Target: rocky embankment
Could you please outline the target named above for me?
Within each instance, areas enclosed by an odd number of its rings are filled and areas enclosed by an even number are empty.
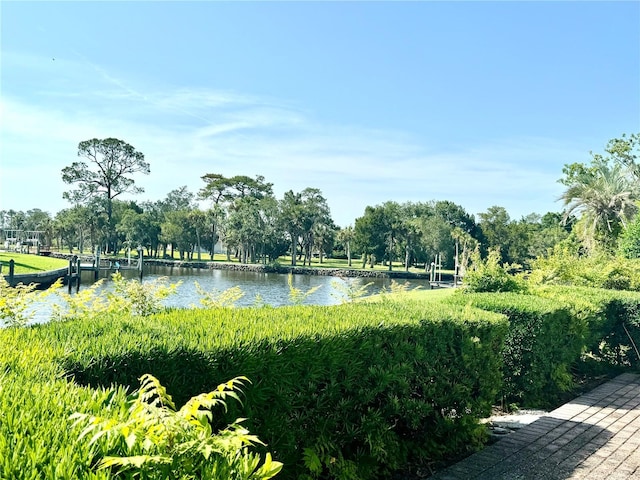
[[[222,262],[188,261],[161,259],[152,259],[148,258],[143,261],[144,266],[161,266],[179,268],[187,268],[229,270],[263,273],[272,273],[328,276],[347,277],[413,279],[429,280],[429,274],[409,272],[402,270],[389,271],[362,269],[308,267],[290,266],[278,264],[247,264],[232,262]],[[93,262],[93,256],[78,254],[77,256],[84,262]],[[68,259],[72,257],[72,254],[52,253],[53,257]],[[445,283],[454,281],[451,275],[443,274],[441,282]]]
[[[208,269],[221,269],[265,273],[279,273],[286,274],[291,273],[295,274],[329,276],[348,277],[381,278],[408,279],[419,279],[428,280],[430,276],[426,273],[417,273],[401,271],[360,270],[352,269],[311,267],[301,267],[295,266],[233,263],[223,262],[209,262],[166,260],[159,259],[144,259],[144,265],[152,265],[172,267]],[[444,274],[442,280],[444,282],[453,280]]]

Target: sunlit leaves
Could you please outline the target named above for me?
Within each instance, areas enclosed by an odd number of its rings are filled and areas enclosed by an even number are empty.
[[[240,287],[235,286],[223,291],[206,291],[197,281],[194,282],[197,293],[201,296],[200,301],[201,305],[205,308],[230,307],[234,306],[236,302],[240,300],[245,294]]]
[[[331,284],[336,293],[331,294],[342,303],[351,302],[369,295],[369,287],[374,284],[372,282],[364,283],[360,278],[353,281],[347,281],[342,279],[338,280],[333,280]]]
[[[268,452],[261,467],[260,456],[249,451],[249,447],[263,443],[241,425],[242,419],[238,419],[220,432],[211,432],[212,410],[218,407],[226,408],[227,399],[239,400],[237,392],[249,379],[238,377],[218,386],[214,391],[191,398],[181,409],[177,409],[166,389],[153,375],[146,374],[141,377],[141,387],[129,397],[126,419],[102,418],[88,414],[76,413],[71,416],[74,424],[84,427],[79,436],[80,441],[88,437],[94,456],[99,458],[98,469],[112,469],[134,475],[142,475],[146,478],[206,478],[222,480],[261,479],[266,480],[278,474],[282,467],[281,462],[274,462]]]
[[[161,277],[149,282],[142,283],[136,280],[127,280],[118,272],[112,274],[113,290],[105,292],[103,288],[104,278],[72,295],[64,292],[58,293],[64,304],[54,305],[53,320],[67,320],[76,318],[95,318],[104,314],[115,315],[149,316],[164,309],[162,301],[175,293],[181,282],[169,283],[167,277]]]
[[[41,291],[36,290],[37,285],[33,284],[25,285],[21,283],[12,288],[1,274],[0,277],[0,326],[22,326],[27,324],[32,318],[35,313],[33,309],[29,310],[30,306],[49,295],[62,285],[59,279],[50,289]]]
[[[293,283],[293,274],[288,274],[289,299],[290,303],[294,305],[301,305],[305,300],[308,297],[317,291],[322,285],[318,285],[310,288],[305,291],[294,286]]]

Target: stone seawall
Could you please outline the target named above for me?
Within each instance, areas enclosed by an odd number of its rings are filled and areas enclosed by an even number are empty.
[[[94,256],[90,254],[81,254],[77,253],[75,254],[56,252],[52,252],[47,255],[48,257],[69,260],[75,256],[79,258],[83,262],[89,263],[94,261]]]
[[[429,280],[429,274],[425,274],[401,271],[360,270],[335,268],[309,267],[299,267],[280,265],[246,264],[222,262],[175,261],[158,259],[148,259],[144,261],[144,265],[154,265],[172,267],[209,269],[220,269],[264,273],[271,273],[311,275],[345,277],[383,278],[406,279],[416,279]],[[452,281],[451,275],[443,275],[442,282]]]
[[[429,273],[422,273],[406,272],[402,270],[391,271],[344,269],[340,268],[304,267],[281,265],[246,264],[223,262],[186,261],[159,259],[144,259],[143,266],[161,266],[179,268],[211,269],[241,271],[263,273],[271,273],[311,275],[345,277],[382,278],[403,279],[412,279],[429,280]],[[51,256],[68,259],[74,255],[59,253],[52,253]],[[452,275],[442,274],[442,282],[453,282]],[[93,257],[89,255],[78,255],[82,261],[92,262]]]
[[[22,274],[16,274],[12,277],[8,276],[8,275],[4,277],[5,281],[13,288],[19,284],[28,285],[32,283],[36,284],[40,288],[46,288],[52,285],[57,280],[66,276],[68,268],[59,269],[50,271],[35,272]]]

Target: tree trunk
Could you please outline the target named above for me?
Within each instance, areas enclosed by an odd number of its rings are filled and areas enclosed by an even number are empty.
[[[296,235],[291,234],[291,244],[292,242],[291,249],[291,264],[292,266],[296,266],[297,254],[297,235]]]
[[[215,223],[212,223],[212,230],[211,228],[212,237],[210,255],[212,261],[214,260],[215,250],[216,241],[217,241],[215,233]]]
[[[409,245],[407,243],[407,246],[405,248],[405,271],[407,272],[409,271],[409,267],[410,253]]]

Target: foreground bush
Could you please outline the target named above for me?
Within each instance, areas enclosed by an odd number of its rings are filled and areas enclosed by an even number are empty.
[[[65,379],[66,374],[62,366],[66,348],[72,347],[62,338],[47,337],[43,329],[37,328],[13,328],[0,330],[0,478],[16,480],[29,479],[106,479],[114,477],[116,469],[96,469],[99,459],[107,455],[122,455],[117,438],[118,426],[124,424],[129,434],[121,443],[134,448],[138,445],[162,441],[162,435],[143,435],[131,437],[131,433],[142,433],[143,428],[152,429],[154,424],[152,415],[140,424],[137,432],[129,426],[137,424],[130,419],[141,419],[143,415],[132,415],[133,407],[143,405],[135,402],[137,395],[128,395],[124,387],[106,388],[91,388],[78,385]],[[81,427],[75,427],[73,417],[79,417],[78,411],[90,419],[104,418],[113,431],[98,435],[92,439],[88,437],[81,438]],[[195,467],[192,463],[183,467],[170,478],[209,478],[219,480],[234,478],[222,473],[218,476],[194,475]],[[255,464],[257,458],[246,446],[231,452],[235,461]],[[201,418],[209,413],[199,407],[206,407],[206,396],[199,395],[186,405],[184,417],[188,418],[190,407],[199,406],[196,416]],[[151,470],[134,478],[161,479],[169,478],[163,471]],[[159,392],[166,401],[168,397],[161,389],[145,388],[146,402]],[[264,466],[270,472],[279,465],[266,461]],[[207,427],[203,424],[200,429],[194,427],[194,433],[206,434]],[[139,469],[144,464],[139,457],[134,459]],[[113,438],[111,443],[101,441],[103,436]],[[207,444],[199,439],[193,448]],[[188,432],[183,428],[182,439],[187,440]],[[211,460],[212,465],[229,462],[215,461]],[[221,454],[211,451],[210,457]],[[183,449],[183,456],[189,453],[187,449]],[[174,436],[171,442],[175,442],[178,437]],[[256,469],[260,474],[260,465]]]
[[[605,253],[594,254],[590,256],[581,255],[575,249],[559,244],[549,254],[533,261],[533,270],[530,276],[530,283],[538,285],[558,285],[600,288],[614,290],[629,290],[640,291],[640,260],[615,257]]]
[[[531,407],[546,407],[554,405],[560,394],[572,388],[571,366],[579,359],[588,336],[588,326],[583,317],[573,315],[568,305],[533,296],[513,293],[464,293],[447,297],[446,302],[461,305],[467,305],[506,315],[509,320],[509,329],[502,352],[504,368],[503,376],[504,382],[503,395],[508,403],[514,402]]]
[[[36,290],[37,285],[33,283],[26,285],[20,283],[12,288],[2,275],[0,275],[0,327],[7,326],[24,326],[31,320],[35,312],[29,309],[30,305],[41,300],[50,294],[51,290],[40,291]],[[60,285],[60,281],[56,285]]]
[[[479,251],[474,252],[471,257],[472,263],[468,269],[464,277],[464,291],[477,293],[484,292],[524,292],[527,288],[527,284],[520,276],[516,276],[510,273],[510,270],[515,269],[520,266],[513,266],[506,264],[502,264],[500,260],[500,251],[497,249],[491,249],[486,259],[481,258]]]
[[[636,292],[611,290],[598,288],[563,286],[556,285],[537,288],[532,293],[566,305],[570,308],[573,316],[586,324],[588,332],[584,346],[585,360],[590,360],[591,367],[601,366],[598,370],[605,371],[612,368],[640,367],[640,305],[640,293]]]
[[[247,379],[237,378],[220,385],[211,392],[194,397],[178,410],[166,390],[155,377],[147,374],[141,377],[141,388],[128,398],[125,418],[121,420],[110,417],[98,417],[84,413],[76,413],[71,416],[76,425],[85,426],[79,438],[90,438],[89,444],[99,469],[106,469],[143,479],[193,478],[215,480],[267,480],[275,476],[283,468],[281,463],[272,461],[271,456],[268,452],[263,463],[260,456],[248,450],[254,445],[263,443],[241,426],[242,419],[238,419],[219,432],[212,431],[213,409],[227,407],[227,399],[239,400],[236,392]],[[111,403],[109,407],[120,405]]]
[[[265,442],[275,458],[285,465],[278,478],[382,478],[412,462],[440,459],[480,445],[484,432],[476,420],[487,414],[500,387],[500,352],[508,324],[503,316],[460,307],[386,302],[379,304],[351,304],[333,307],[302,307],[173,311],[145,317],[103,315],[91,320],[78,320],[0,331],[0,371],[5,371],[0,390],[0,414],[13,420],[0,422],[0,460],[5,458],[1,478],[105,478],[109,471],[92,469],[89,445],[74,446],[76,433],[71,434],[69,416],[77,411],[101,417],[111,397],[117,396],[121,406],[127,402],[123,387],[133,388],[144,373],[150,373],[172,392],[177,406],[203,391],[209,391],[227,379],[243,375],[253,380],[243,396],[243,407],[229,404],[229,413],[212,428],[222,428],[240,416],[247,416],[246,428]],[[29,405],[29,412],[22,413],[21,405]]]

